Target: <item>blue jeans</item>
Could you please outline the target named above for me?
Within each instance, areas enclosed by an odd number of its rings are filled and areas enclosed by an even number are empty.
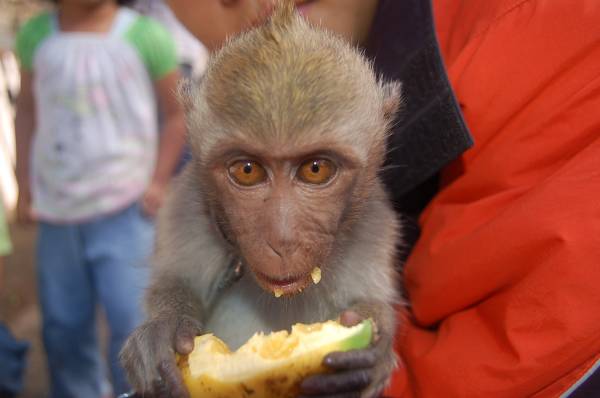
[[[147,263],[153,241],[154,229],[153,223],[142,215],[138,204],[114,214],[92,221],[78,224],[62,225],[40,223],[38,235],[37,261],[38,265],[38,285],[43,318],[43,338],[47,354],[52,398],[94,398],[102,396],[105,373],[98,346],[95,318],[97,305],[101,304],[106,314],[110,331],[110,338],[108,358],[114,392],[118,394],[128,390],[128,385],[118,361],[118,354],[126,338],[143,319],[141,308],[141,296],[147,284],[149,269]]]
[[[21,341],[17,341],[4,324],[0,323],[0,397],[16,397],[21,392],[23,385],[23,378],[26,365],[26,356],[29,348],[29,344]]]

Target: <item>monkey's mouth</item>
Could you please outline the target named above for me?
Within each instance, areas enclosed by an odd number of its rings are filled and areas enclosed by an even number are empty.
[[[276,277],[266,275],[259,272],[255,272],[255,275],[260,285],[266,290],[273,293],[275,296],[292,295],[299,293],[308,285],[311,279],[310,274],[306,274],[294,276]]]

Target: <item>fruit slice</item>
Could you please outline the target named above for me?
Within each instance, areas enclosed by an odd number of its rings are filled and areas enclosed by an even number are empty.
[[[365,348],[370,344],[372,337],[372,325],[370,319],[352,327],[345,327],[334,320],[310,325],[299,324],[293,325],[291,334],[286,331],[274,332],[268,335],[256,334],[235,352],[231,352],[226,344],[212,334],[195,337],[195,348],[189,356],[179,358],[178,364],[182,372],[184,381],[192,398],[237,398],[246,397],[269,398],[290,398],[298,396],[300,382],[307,376],[328,371],[322,364],[323,358],[330,352]]]

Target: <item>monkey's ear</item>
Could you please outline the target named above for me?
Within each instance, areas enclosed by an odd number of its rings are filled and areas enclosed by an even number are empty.
[[[402,90],[402,83],[395,81],[390,82],[382,84],[383,94],[383,110],[385,118],[390,121],[394,119],[402,104],[402,98],[401,94]]]

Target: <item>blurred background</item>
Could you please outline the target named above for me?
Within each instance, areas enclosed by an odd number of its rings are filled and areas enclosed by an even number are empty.
[[[15,209],[17,198],[17,186],[14,172],[15,162],[15,145],[14,132],[15,100],[19,91],[19,66],[14,51],[15,36],[22,24],[36,14],[49,6],[49,2],[34,0],[0,0],[0,199],[6,215],[13,247],[12,253],[3,259],[3,270],[0,266],[0,323],[4,323],[16,338],[30,344],[24,378],[24,389],[20,397],[29,398],[40,398],[48,395],[48,380],[45,356],[41,340],[41,319],[37,296],[35,265],[35,248],[36,226],[19,225],[15,221]],[[135,6],[138,11],[155,17],[171,32],[175,40],[181,63],[186,68],[185,72],[197,76],[201,75],[206,62],[207,54],[202,45],[194,39],[179,25],[170,12],[160,1],[148,0],[139,0]],[[106,348],[108,331],[106,324],[100,312],[99,326],[102,346]]]
[[[21,396],[34,398],[43,397],[47,391],[47,382],[45,358],[40,336],[40,315],[38,307],[34,257],[35,226],[18,226],[13,222],[17,193],[14,171],[15,152],[14,139],[14,102],[19,90],[19,68],[13,49],[15,35],[22,23],[48,5],[41,1],[29,0],[0,0],[0,195],[8,219],[13,245],[13,253],[4,259],[4,270],[0,270],[0,321],[4,322],[18,339],[29,341],[31,344],[27,361],[28,365],[25,376],[25,388]]]

